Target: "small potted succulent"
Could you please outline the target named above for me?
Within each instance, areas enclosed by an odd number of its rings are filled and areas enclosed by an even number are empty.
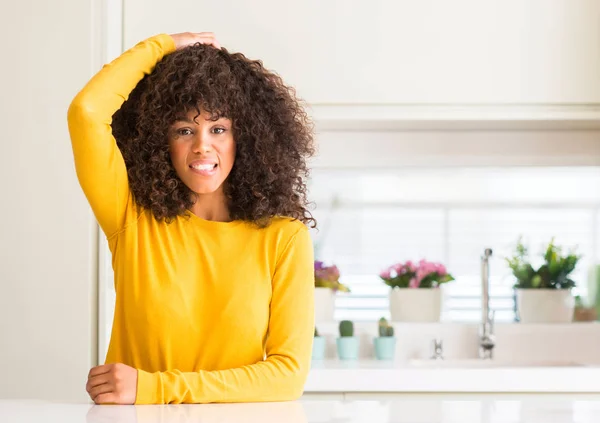
[[[339,323],[339,329],[340,337],[337,338],[337,343],[338,357],[342,360],[357,360],[359,351],[359,342],[358,337],[354,336],[354,327],[352,321],[344,320]]]
[[[316,327],[315,326],[314,333],[312,353],[312,360],[322,360],[325,358],[326,342],[326,338],[320,335]]]
[[[516,280],[514,287],[516,291],[517,309],[520,322],[525,323],[567,323],[573,321],[575,302],[571,290],[576,284],[569,276],[575,269],[581,256],[572,251],[563,255],[562,248],[554,244],[554,239],[547,245],[539,267],[534,267],[530,261],[528,249],[520,238],[516,245],[514,255],[506,258],[506,262]]]
[[[379,276],[386,285],[390,286],[389,302],[392,321],[415,322],[436,322],[440,320],[442,305],[442,292],[440,288],[443,284],[454,280],[453,276],[449,274],[443,264],[428,261],[423,259],[417,263],[410,261],[395,264],[382,271]]]
[[[374,343],[375,355],[378,360],[393,360],[395,356],[396,339],[394,335],[394,328],[390,325],[386,319],[382,317],[379,321],[378,328],[379,336],[374,339]]]
[[[315,323],[331,322],[334,320],[335,296],[337,292],[350,292],[349,288],[340,282],[340,272],[336,265],[327,266],[321,261],[314,261],[315,295]]]

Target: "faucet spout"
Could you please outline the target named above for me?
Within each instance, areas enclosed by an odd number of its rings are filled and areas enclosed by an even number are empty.
[[[494,332],[494,312],[489,309],[489,290],[490,286],[489,279],[489,259],[492,255],[492,249],[486,248],[481,259],[482,300],[482,314],[480,330],[479,355],[481,359],[491,359],[493,356],[493,349],[495,345]]]

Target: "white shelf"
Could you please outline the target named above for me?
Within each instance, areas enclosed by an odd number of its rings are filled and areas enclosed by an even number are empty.
[[[311,115],[319,131],[329,130],[361,130],[368,129],[385,130],[424,129],[459,129],[463,130],[486,129],[600,129],[600,104],[465,104],[326,104],[314,104],[309,106]]]

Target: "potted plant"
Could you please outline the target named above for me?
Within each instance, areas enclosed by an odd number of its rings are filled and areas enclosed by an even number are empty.
[[[440,288],[443,284],[454,280],[453,276],[449,274],[443,264],[428,261],[423,259],[417,264],[410,261],[395,264],[382,271],[379,276],[391,289],[389,295],[390,311],[392,321],[415,322],[435,322],[440,321],[442,301],[442,292]]]
[[[326,337],[320,336],[318,331],[315,326],[314,333],[312,353],[312,360],[322,360],[325,358],[326,342]]]
[[[585,303],[580,296],[575,296],[575,304],[574,311],[573,320],[577,322],[588,322],[597,320],[597,311],[596,307]]]
[[[382,317],[379,321],[378,326],[379,336],[374,339],[374,343],[375,355],[378,360],[393,360],[395,356],[396,339],[394,336],[394,328],[390,325],[386,319]]]
[[[359,344],[358,338],[354,336],[354,327],[352,321],[344,320],[339,323],[339,329],[340,337],[337,338],[337,345],[338,355],[341,360],[358,360]]]
[[[339,282],[340,274],[339,270],[336,265],[327,266],[321,261],[314,261],[315,293],[315,323],[332,322],[334,319],[335,299],[335,295],[338,291],[345,292],[350,292],[349,288]]]
[[[554,244],[553,238],[546,248],[541,265],[537,269],[531,264],[527,247],[523,243],[520,238],[516,246],[514,255],[505,259],[516,280],[514,287],[516,291],[517,307],[519,318],[522,323],[563,323],[572,322],[575,303],[571,290],[576,284],[569,276],[576,266],[581,257],[573,251],[563,255],[562,249]]]

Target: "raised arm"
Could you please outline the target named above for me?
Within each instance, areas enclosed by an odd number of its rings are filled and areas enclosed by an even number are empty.
[[[165,33],[140,42],[100,70],[74,98],[68,110],[68,123],[78,180],[103,231],[109,237],[121,229],[124,224],[126,206],[130,191],[125,163],[111,131],[112,116],[121,106],[141,79],[150,72],[161,59],[176,48],[173,38]]]
[[[294,236],[285,248],[278,262],[272,283],[272,295],[266,352],[266,360],[243,367],[217,371],[183,372],[176,370],[152,373],[138,370],[138,378],[136,404],[201,403],[287,401],[300,398],[309,371],[314,330],[314,276],[313,247],[308,229],[304,226]]]

